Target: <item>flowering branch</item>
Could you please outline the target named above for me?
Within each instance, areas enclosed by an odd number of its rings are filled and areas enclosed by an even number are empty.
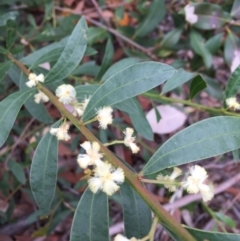
[[[185,229],[162,207],[153,194],[148,192],[144,187],[140,181],[137,174],[128,169],[109,149],[105,147],[103,143],[102,143],[85,127],[83,123],[70,113],[58,99],[46,88],[42,84],[38,82],[37,85],[38,89],[46,95],[55,106],[61,113],[65,117],[75,125],[75,126],[89,141],[98,143],[100,147],[101,152],[103,153],[110,163],[116,167],[120,167],[124,172],[125,177],[130,184],[138,193],[149,206],[162,223],[169,227],[178,237],[184,241],[196,241],[196,239]],[[14,62],[26,75],[29,75],[29,72],[23,64],[14,58],[11,54],[7,54],[8,58]]]

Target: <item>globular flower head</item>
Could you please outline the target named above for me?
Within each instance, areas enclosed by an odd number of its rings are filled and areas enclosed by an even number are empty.
[[[134,237],[133,237],[130,239],[129,239],[124,236],[120,234],[119,233],[116,237],[115,235],[114,241],[136,241],[138,240]]]
[[[38,93],[34,95],[34,99],[35,103],[39,104],[41,101],[44,102],[48,102],[49,100],[48,96],[43,93],[44,92],[39,91]]]
[[[229,108],[233,108],[235,110],[239,110],[240,109],[240,105],[237,100],[236,97],[231,97],[226,99],[226,104]]]
[[[187,191],[187,192],[195,194],[199,192],[201,193],[204,202],[211,200],[213,198],[214,194],[213,188],[205,183],[206,180],[208,176],[206,170],[198,165],[196,165],[190,168],[190,174],[187,178],[187,180],[182,183],[182,185]]]
[[[95,193],[99,190],[101,190],[110,196],[116,192],[119,188],[118,184],[120,184],[124,182],[124,173],[122,169],[120,168],[114,169],[112,165],[110,163],[106,162],[100,162],[102,163],[98,163],[98,164],[94,170],[94,176],[92,177],[88,180],[89,186],[89,187],[93,193]]]
[[[29,81],[25,83],[27,84],[26,85],[30,88],[31,88],[37,85],[38,82],[44,82],[44,75],[42,73],[38,75],[37,75],[34,73],[30,73],[28,77]]]
[[[65,104],[69,104],[75,100],[76,96],[76,91],[74,87],[72,85],[68,84],[64,84],[62,85],[61,85],[57,88],[55,94],[56,92],[56,95],[61,103]]]
[[[181,175],[182,175],[182,171],[178,167],[174,167],[172,174],[169,177],[168,175],[164,176],[160,174],[158,175],[156,179],[160,181],[165,181],[170,183],[168,184],[164,184],[164,187],[168,189],[172,192],[176,191],[176,186],[172,185],[171,186],[171,182],[175,181],[175,179]]]
[[[135,137],[133,135],[134,130],[131,128],[126,128],[126,130],[122,132],[125,134],[124,143],[127,146],[131,148],[129,149],[131,149],[133,153],[137,153],[140,149],[136,144],[135,141]]]
[[[100,149],[100,145],[96,142],[92,142],[92,143],[88,141],[83,142],[80,146],[84,148],[86,152],[86,154],[79,154],[77,160],[78,163],[80,167],[84,169],[88,167],[86,166],[93,165],[97,165],[102,162],[101,159],[103,156],[103,154],[99,153]]]
[[[190,23],[191,24],[195,24],[198,20],[198,16],[194,13],[195,11],[195,7],[189,4],[184,7],[185,13],[185,17],[186,21]]]
[[[69,134],[68,133],[68,132],[70,125],[66,123],[64,123],[58,128],[51,128],[50,131],[51,134],[56,136],[58,140],[62,140],[67,141],[71,138]]]
[[[97,117],[99,124],[99,125],[102,129],[106,129],[109,124],[112,124],[113,119],[112,115],[113,109],[109,106],[105,106],[107,107],[100,108],[97,112]]]

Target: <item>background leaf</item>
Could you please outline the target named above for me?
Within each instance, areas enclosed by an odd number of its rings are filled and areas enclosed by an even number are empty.
[[[230,12],[231,16],[232,16],[238,19],[240,18],[240,0],[234,0],[234,2],[232,6],[231,13]]]
[[[30,184],[33,195],[37,203],[39,208],[43,214],[47,215],[49,213],[54,196],[56,187],[58,166],[58,139],[48,131],[42,138],[37,147],[34,154],[31,166],[30,175]],[[55,128],[59,127],[60,121],[58,121],[52,126]]]
[[[146,35],[150,32],[156,27],[158,26],[158,25],[163,19],[165,17],[166,11],[165,1],[153,0],[153,1],[148,8],[148,9],[147,13],[145,17],[138,26],[134,35],[134,39],[137,36],[142,37]]]
[[[99,192],[94,194],[88,187],[83,194],[79,202],[76,210],[74,216],[73,223],[71,228],[70,241],[78,241],[82,240],[87,241],[105,241],[109,240],[109,235],[108,231],[109,225],[108,197],[104,192]]]
[[[11,159],[8,162],[8,166],[11,171],[16,178],[21,184],[25,184],[26,183],[26,179],[23,167],[18,163],[15,161]]]
[[[7,23],[7,30],[6,45],[8,50],[10,50],[15,41],[16,33],[16,21],[10,20],[8,20]]]
[[[190,36],[190,42],[191,46],[195,52],[203,58],[204,66],[205,64],[206,68],[210,68],[212,64],[212,56],[208,49],[206,47],[204,43],[204,41],[200,34],[195,31],[191,31]]]
[[[206,119],[190,126],[186,128],[172,137],[161,146],[148,162],[142,171],[144,175],[148,175],[170,167],[177,166],[218,155],[234,150],[240,147],[240,123],[239,118],[233,117],[224,117],[220,116]]]
[[[4,63],[0,63],[0,82],[3,80],[11,66],[12,62],[11,64],[11,61],[5,61]]]
[[[20,109],[26,100],[32,95],[34,90],[30,89],[32,90],[20,91],[16,92],[10,95],[0,102],[0,114],[1,112],[0,121],[0,147],[3,145],[7,138],[12,128],[18,113]]]
[[[223,19],[225,18],[221,6],[215,4],[207,3],[197,3],[192,5],[196,6],[195,7],[195,11],[194,12],[197,16],[198,14],[198,20],[194,25],[194,27],[201,29],[208,30],[221,28],[220,27],[227,21]]]
[[[240,61],[240,39],[232,32],[230,32],[227,37],[225,41],[224,48],[224,57],[226,62],[230,67],[232,64],[232,62],[234,58],[236,55],[239,56],[239,63]]]
[[[101,67],[98,74],[96,78],[96,80],[100,80],[103,75],[104,74],[111,64],[113,60],[114,50],[111,39],[109,38],[107,42],[107,45],[106,46],[104,55]]]
[[[6,13],[0,16],[0,26],[4,26],[6,25],[8,20],[15,20],[18,15],[18,12],[16,11],[12,11],[7,13]]]
[[[75,27],[62,53],[57,62],[49,72],[47,76],[45,76],[45,82],[51,82],[58,79],[63,79],[73,72],[73,70],[77,67],[83,56],[86,49],[87,43],[87,26],[84,18],[81,18],[78,23]]]
[[[192,73],[188,72],[183,69],[179,69],[167,80],[163,87],[161,95],[162,94],[164,94],[182,85],[196,76],[196,73]]]
[[[180,38],[182,33],[182,29],[177,28],[175,29],[174,29],[168,32],[163,38],[161,42],[161,48],[173,48],[178,42]]]
[[[82,120],[85,121],[92,117],[94,115],[97,108],[101,107],[115,104],[135,96],[151,89],[161,84],[167,79],[171,77],[175,70],[170,66],[163,64],[149,61],[149,62],[138,63],[130,66],[118,72],[102,84],[94,94],[90,100],[85,110]]]
[[[207,87],[207,84],[205,80],[204,81],[201,75],[199,75],[195,77],[194,78],[191,83],[190,88],[190,99],[192,99],[200,92]]]
[[[227,98],[236,96],[240,89],[240,66],[238,66],[232,74],[227,82],[227,83],[224,94],[224,99],[228,99]]]

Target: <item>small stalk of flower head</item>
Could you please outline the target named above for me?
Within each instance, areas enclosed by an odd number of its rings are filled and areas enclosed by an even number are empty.
[[[175,179],[181,175],[182,175],[182,171],[177,167],[174,167],[172,174],[170,176],[168,175],[164,176],[161,174],[160,174],[155,178],[158,180],[141,179],[141,181],[148,183],[163,184],[165,188],[172,192],[176,191],[176,187],[179,186],[183,185],[182,184],[181,182],[176,182]]]
[[[130,148],[132,152],[133,153],[135,154],[136,153],[141,149],[136,145],[135,141],[135,137],[133,135],[134,130],[131,128],[125,128],[127,129],[122,132],[126,135],[125,136],[124,140],[116,140],[109,143],[106,143],[103,145],[108,146],[116,144],[123,144]]]
[[[83,125],[86,125],[94,122],[98,120],[96,116],[95,118],[93,118],[83,123]]]
[[[140,181],[146,183],[158,184],[169,185],[177,186],[181,186],[182,184],[181,182],[169,181],[156,180],[152,179],[148,179],[140,178]]]
[[[104,146],[108,146],[118,144],[124,144],[124,141],[122,140],[115,140],[113,141],[108,143],[104,143]]]

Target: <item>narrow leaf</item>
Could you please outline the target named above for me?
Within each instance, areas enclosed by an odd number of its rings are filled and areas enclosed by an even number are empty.
[[[33,157],[30,173],[30,183],[32,192],[40,210],[41,210],[44,215],[46,215],[49,213],[54,196],[57,179],[58,161],[58,139],[53,135],[49,132],[43,136],[37,147]],[[60,121],[54,124],[55,128],[59,126]]]
[[[6,13],[0,16],[0,26],[4,26],[6,25],[8,20],[15,20],[18,15],[18,12],[16,11],[12,11],[7,13]]]
[[[142,169],[143,174],[147,175],[158,172],[163,169],[188,163],[222,154],[240,148],[240,123],[239,118],[233,117],[224,117],[220,116],[206,119],[190,126],[181,131],[172,137],[161,146],[148,162],[146,166]]]
[[[210,68],[212,64],[212,56],[208,49],[206,47],[204,43],[204,41],[200,34],[195,31],[191,31],[190,34],[190,42],[191,46],[195,52],[203,58],[204,65],[208,68]]]
[[[162,90],[162,94],[164,94],[182,85],[196,76],[196,75],[197,74],[188,72],[183,69],[179,69],[168,79],[164,85]]]
[[[224,99],[228,99],[227,98],[236,96],[240,89],[240,65],[239,65],[232,74],[227,82],[227,83],[224,94]]]
[[[26,179],[23,167],[18,163],[15,161],[11,159],[10,159],[8,163],[8,166],[11,171],[16,178],[21,184],[25,184],[26,183]]]
[[[71,228],[70,241],[78,241],[82,240],[87,241],[109,241],[109,234],[108,230],[109,226],[108,199],[106,194],[102,192],[99,192],[95,194],[91,192],[91,190],[87,188],[83,194],[79,202],[73,218],[73,223]]]
[[[96,78],[96,80],[100,80],[103,75],[109,67],[111,64],[113,60],[114,50],[111,39],[109,38],[106,46],[104,55],[101,67],[98,74]]]
[[[58,79],[63,79],[73,72],[73,70],[77,67],[83,56],[86,49],[87,43],[87,26],[84,18],[81,18],[76,26],[73,31],[60,57],[57,62],[50,71],[46,77],[46,82],[51,82]]]
[[[85,121],[92,117],[94,115],[97,108],[110,105],[113,105],[120,102],[135,96],[149,90],[161,84],[166,80],[171,77],[175,70],[175,69],[170,66],[163,64],[149,61],[149,62],[138,63],[130,66],[118,72],[107,80],[98,89],[94,94],[89,102],[83,115],[82,120]]]
[[[234,0],[234,2],[232,6],[231,12],[231,16],[232,16],[238,19],[240,18],[240,0]]]
[[[216,54],[217,52],[220,48],[223,42],[223,33],[218,33],[220,34],[215,35],[206,41],[205,44],[206,48],[209,50],[211,54]]]
[[[149,233],[151,226],[151,210],[149,207],[138,194],[130,185],[129,183],[125,182],[121,185],[121,186],[120,190],[122,199],[124,224],[126,236],[130,239],[130,238],[134,237],[139,239],[144,237]]]
[[[11,61],[7,61],[3,63],[0,63],[0,82],[3,80],[11,66],[12,62],[11,64]]]
[[[178,42],[181,36],[183,30],[181,29],[175,28],[177,29],[174,29],[169,32],[164,36],[162,41],[161,44],[161,48],[171,48],[175,47],[175,46]]]
[[[240,39],[232,32],[230,33],[229,33],[225,41],[224,48],[224,57],[227,64],[231,67],[232,65],[233,60],[235,57],[239,58],[240,52]]]
[[[207,84],[205,80],[204,81],[201,75],[199,75],[195,77],[192,81],[190,87],[190,99],[192,99],[200,92],[207,87]]]
[[[198,16],[198,20],[197,21],[194,25],[194,27],[201,29],[207,30],[216,29],[220,28],[226,21],[221,6],[216,4],[206,3],[197,3],[192,5],[196,6],[195,7],[194,14],[196,14]]]
[[[16,21],[10,20],[8,20],[7,25],[7,30],[6,45],[8,50],[10,50],[12,46],[14,43],[16,35]]]
[[[195,229],[187,227],[187,231],[191,233],[197,240],[204,240],[219,241],[239,241],[240,239],[240,235],[238,234],[226,233],[214,232],[210,232],[199,230],[200,229]]]
[[[137,28],[136,33],[135,31],[134,37],[138,36],[142,37],[146,35],[151,32],[154,28],[158,26],[158,25],[163,19],[165,17],[166,11],[165,1],[154,0],[150,5],[148,8],[148,11],[145,18],[142,21]]]
[[[19,91],[10,95],[0,102],[0,114],[1,112],[0,121],[0,147],[3,145],[7,138],[12,128],[18,113],[20,109],[26,100],[33,94],[33,90],[29,90],[25,91]]]
[[[185,226],[185,227],[190,234],[197,240],[205,241],[239,241],[240,239],[240,235],[238,234],[227,233],[213,232],[204,231],[199,229],[196,229],[188,227]],[[174,241],[183,241],[183,239],[182,239],[172,231],[171,230],[168,226],[167,228],[166,225],[163,225],[166,229]]]

